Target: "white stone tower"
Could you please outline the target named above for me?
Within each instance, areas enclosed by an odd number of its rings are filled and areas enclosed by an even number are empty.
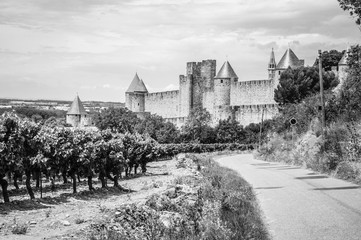
[[[70,124],[73,127],[82,127],[91,126],[92,124],[92,120],[88,113],[86,111],[78,95],[77,95],[71,105],[66,115],[66,123]]]
[[[136,73],[134,78],[126,92],[126,108],[127,108],[131,111],[136,113],[145,112],[145,96],[148,92],[148,91],[144,83],[139,77],[137,73]]]

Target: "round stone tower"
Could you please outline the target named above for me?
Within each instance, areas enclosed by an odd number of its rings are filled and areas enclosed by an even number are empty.
[[[231,84],[232,82],[236,82],[238,81],[238,77],[236,74],[228,61],[226,61],[223,65],[214,79],[214,105],[217,106],[229,106],[230,104],[230,98]]]
[[[127,91],[126,92],[126,108],[127,108],[133,112],[144,112],[145,110],[145,96],[148,92],[148,91],[144,83],[139,77],[136,72],[136,74]]]

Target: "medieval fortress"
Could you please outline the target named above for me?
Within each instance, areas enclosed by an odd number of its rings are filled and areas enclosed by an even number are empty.
[[[126,93],[126,108],[141,115],[146,113],[157,114],[179,126],[183,125],[191,110],[197,107],[203,107],[211,114],[212,124],[215,125],[220,120],[231,118],[236,120],[245,126],[251,123],[257,123],[264,119],[270,119],[278,112],[276,103],[274,100],[274,89],[277,87],[280,74],[289,67],[296,68],[304,65],[304,61],[299,59],[291,49],[288,49],[283,56],[278,64],[276,62],[273,50],[272,50],[268,67],[268,78],[261,80],[238,81],[238,77],[229,62],[225,62],[218,72],[216,72],[216,60],[204,60],[201,62],[188,62],[186,68],[186,75],[180,75],[179,80],[180,90],[151,93],[148,92],[143,82],[136,74]]]
[[[219,120],[224,120],[230,118],[236,120],[245,126],[251,123],[257,123],[275,116],[278,112],[277,104],[274,100],[274,90],[278,85],[281,73],[290,67],[292,69],[304,66],[304,60],[300,60],[290,48],[288,48],[277,65],[274,53],[272,49],[268,67],[268,79],[260,80],[238,81],[238,77],[228,61],[224,63],[216,75],[216,60],[205,60],[201,62],[188,62],[186,68],[186,75],[180,75],[179,80],[180,90],[149,93],[143,81],[136,74],[126,93],[126,107],[130,110],[136,113],[139,117],[143,117],[148,114],[156,114],[162,117],[178,126],[182,126],[185,122],[192,109],[199,107],[205,108],[211,115],[212,125],[216,125]],[[74,127],[84,127],[93,125],[92,118],[86,111],[78,96],[76,96],[66,116],[66,122]],[[347,49],[338,65],[338,72],[336,66],[333,70],[338,77],[340,82],[335,91],[343,84],[347,76],[347,58],[349,49]]]
[[[268,66],[268,78],[261,80],[238,81],[238,77],[228,61],[225,62],[217,73],[216,70],[216,60],[204,60],[201,62],[188,62],[186,68],[186,75],[180,75],[179,80],[180,90],[150,93],[149,94],[144,83],[136,74],[126,93],[126,107],[140,116],[143,116],[148,113],[159,115],[178,126],[182,126],[192,109],[198,107],[204,107],[211,115],[212,125],[217,124],[219,120],[223,120],[229,118],[234,119],[244,126],[253,123],[259,123],[263,120],[270,119],[278,113],[277,103],[274,100],[274,91],[277,87],[281,73],[290,67],[292,69],[304,66],[304,60],[300,60],[290,48],[285,52],[280,61],[276,63],[275,57],[273,49],[272,50]],[[339,73],[340,81],[342,84],[346,65],[346,52],[339,64]]]

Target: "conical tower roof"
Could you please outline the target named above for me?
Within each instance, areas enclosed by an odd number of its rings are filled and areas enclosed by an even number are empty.
[[[138,92],[148,93],[148,91],[143,81],[141,80],[140,79],[137,73],[136,74],[131,83],[127,91],[126,91],[127,93]]]
[[[347,60],[349,52],[351,49],[352,48],[348,47],[345,52],[338,64],[339,65],[347,65]]]
[[[272,47],[271,56],[270,54],[269,68],[275,68],[277,64],[276,63],[274,52],[273,48]],[[271,67],[272,66],[274,67]]]
[[[238,78],[238,76],[236,74],[228,61],[226,61],[221,68],[215,78],[217,79],[226,78]]]
[[[300,62],[301,62],[295,54],[290,48],[288,48],[278,64],[276,68],[279,69],[287,69],[288,67],[295,68],[299,67],[301,65]]]
[[[86,112],[84,107],[79,97],[80,96],[76,96],[76,97],[72,103],[70,108],[67,113],[67,115],[87,115],[87,112]]]

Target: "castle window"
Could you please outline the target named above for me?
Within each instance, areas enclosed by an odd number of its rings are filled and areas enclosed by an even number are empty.
[[[279,71],[279,75],[281,75],[281,71]]]
[[[140,105],[138,102],[138,107]]]
[[[221,78],[220,83],[223,83],[223,80]]]

